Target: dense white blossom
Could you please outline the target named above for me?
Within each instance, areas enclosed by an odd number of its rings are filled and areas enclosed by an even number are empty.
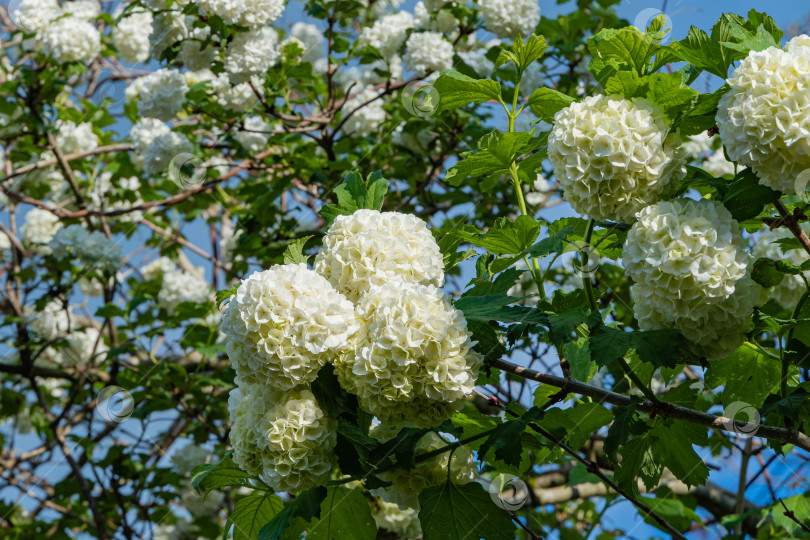
[[[122,58],[128,62],[137,63],[145,62],[149,58],[150,48],[150,35],[153,29],[153,14],[149,11],[135,9],[116,23],[112,30],[111,35],[114,44]],[[119,10],[115,15],[121,15]]]
[[[383,285],[369,288],[357,305],[357,315],[364,327],[364,333],[356,348],[334,362],[339,381],[346,390],[358,396],[360,406],[382,420],[407,421],[419,426],[436,426],[458,409],[462,399],[471,394],[483,358],[472,350],[472,343],[463,313],[454,308],[446,294],[433,286],[395,280]]]
[[[56,364],[81,368],[85,368],[91,365],[97,365],[103,362],[109,349],[105,343],[99,330],[93,327],[89,327],[72,332],[66,336],[64,341],[66,346],[46,351],[52,354],[51,358]]]
[[[715,176],[734,175],[736,170],[736,167],[734,163],[727,160],[721,148],[712,153],[702,164],[703,169]]]
[[[459,57],[481,77],[487,77],[494,71],[494,63],[486,57],[487,49],[483,48],[478,48],[470,51],[459,53]]]
[[[50,242],[49,246],[54,257],[61,259],[75,259],[89,266],[110,272],[120,267],[122,262],[122,247],[112,240],[107,238],[104,233],[97,231],[89,231],[79,224],[74,224],[58,230],[54,235]]]
[[[210,284],[205,280],[202,268],[196,268],[191,271],[178,269],[163,273],[161,287],[157,300],[159,305],[171,313],[183,302],[204,303],[210,301],[211,293]]]
[[[356,301],[373,285],[382,285],[398,278],[405,281],[442,286],[444,282],[443,259],[439,247],[423,220],[411,215],[362,209],[348,216],[338,216],[323,240],[324,248],[317,254],[314,265],[315,270],[327,279],[343,294],[352,301]]]
[[[540,21],[540,9],[538,0],[479,0],[478,4],[486,29],[501,38],[514,39],[519,34],[525,39],[531,35]]]
[[[83,123],[77,124],[71,121],[65,121],[59,120],[56,124],[57,129],[56,142],[63,154],[71,154],[89,151],[97,148],[99,144],[99,140],[93,131],[91,123]]]
[[[188,27],[187,35],[182,41],[178,55],[179,59],[188,70],[195,71],[209,68],[216,58],[219,51],[216,43],[210,43],[209,38],[212,30],[208,26],[200,27],[192,26],[193,24]]]
[[[141,186],[140,180],[136,177],[120,178],[113,182],[111,173],[106,171],[97,176],[88,194],[92,204],[92,208],[105,211],[130,209],[134,206],[143,202],[138,195],[138,191]],[[114,216],[108,216],[107,220],[114,220],[124,222],[139,222],[143,215],[143,211],[137,210]],[[126,191],[127,199],[113,198],[118,187]]]
[[[312,392],[307,389],[293,389],[286,392],[281,392],[269,386],[253,385],[242,385],[229,393],[228,408],[233,426],[230,432],[230,440],[234,450],[233,459],[243,470],[260,476],[275,492],[288,491],[296,493],[315,486],[323,485],[332,471],[333,451],[336,444],[336,424],[319,406]]]
[[[163,52],[174,44],[187,38],[189,34],[187,18],[181,11],[173,10],[166,10],[164,5],[159,12],[154,14],[151,33],[149,37],[150,43],[150,53],[153,58],[160,58]]]
[[[233,83],[243,83],[247,81],[253,76],[262,75],[275,64],[279,56],[277,48],[278,38],[277,32],[269,26],[252,31],[240,33],[236,35],[227,47],[225,67]]]
[[[168,273],[173,272],[177,270],[177,265],[172,260],[165,256],[162,256],[145,265],[141,269],[141,274],[144,280],[149,281],[157,279]]]
[[[312,382],[323,365],[336,360],[351,348],[359,328],[352,303],[334,289],[328,281],[302,264],[277,265],[267,271],[255,272],[241,283],[235,296],[230,299],[222,320],[221,330],[226,336],[226,349],[240,384],[244,383],[268,385],[281,390]]]
[[[62,11],[56,0],[22,0],[17,10],[16,15],[17,21],[20,27],[28,31],[37,32],[42,31],[48,23],[61,15]]]
[[[180,112],[188,89],[183,74],[176,70],[162,68],[141,78],[139,82],[141,86],[138,104],[139,113],[143,117],[155,118],[166,121],[171,120]]]
[[[63,2],[62,8],[62,12],[70,15],[76,18],[89,21],[95,19],[100,13],[100,8],[99,4],[92,0],[76,0],[68,2]]]
[[[246,112],[256,105],[258,99],[254,90],[249,82],[232,85],[228,76],[224,74],[220,74],[210,81],[214,96],[222,107],[237,112]],[[259,90],[263,89],[261,81],[254,77],[251,80],[254,86]]]
[[[250,152],[258,152],[266,148],[269,136],[266,132],[271,131],[271,126],[260,116],[255,115],[244,118],[243,128],[238,131],[235,135],[235,139],[241,144],[244,149]]]
[[[762,51],[751,51],[735,70],[727,81],[731,88],[720,100],[716,119],[722,141],[731,160],[752,168],[762,184],[788,194],[796,193],[795,181],[800,174],[810,168],[810,37],[803,34],[792,39],[783,48],[770,47]]]
[[[371,503],[372,515],[378,528],[394,533],[396,537],[410,540],[414,540],[421,535],[422,531],[417,509],[411,508],[401,509],[397,504],[387,502],[378,498]]]
[[[777,241],[782,239],[793,238],[793,234],[785,227],[780,227],[773,230],[765,230],[757,234],[752,253],[756,258],[763,257],[787,262],[795,266],[799,266],[807,260],[806,255],[801,249],[783,251]],[[782,282],[774,287],[770,293],[774,300],[786,309],[792,310],[805,290],[805,283],[800,275],[784,275]],[[801,226],[805,233],[810,234],[810,224],[802,222]],[[810,271],[803,272],[804,277],[810,279]]]
[[[26,323],[32,331],[34,335],[41,339],[46,340],[53,339],[68,332],[72,324],[73,315],[70,309],[65,307],[60,300],[54,299],[47,303],[42,310],[36,311],[30,308],[26,314]]]
[[[263,26],[278,19],[284,9],[286,0],[193,0],[201,9],[208,13],[220,16],[225,22],[254,28]]]
[[[314,25],[309,23],[297,22],[291,26],[291,36],[297,39],[303,46],[304,52],[300,61],[314,63],[325,59],[324,42],[324,32]]]
[[[58,62],[62,63],[71,62],[81,62],[87,64],[91,63],[101,52],[101,36],[99,31],[92,23],[73,16],[66,16],[47,24],[42,32],[40,38],[44,52]]]
[[[635,314],[641,329],[678,328],[693,345],[695,352],[713,358],[729,355],[742,341],[747,319],[760,296],[762,289],[749,278],[750,257],[745,251],[738,224],[720,203],[706,199],[697,200],[675,199],[648,207],[638,213],[638,220],[629,231],[623,254],[623,263],[627,275],[635,282],[631,289]]]
[[[347,133],[362,137],[367,136],[378,131],[379,127],[383,124],[386,118],[386,114],[383,105],[383,100],[379,92],[370,87],[367,87],[358,92],[345,102],[343,108],[344,114],[352,113],[344,124],[342,129]]]
[[[389,57],[397,53],[404,42],[408,30],[414,27],[414,18],[410,13],[402,11],[397,13],[386,15],[376,21],[370,26],[364,27],[361,32],[359,38],[359,42],[360,46],[371,46],[377,48],[384,57]]]
[[[465,446],[460,446],[451,453],[447,452],[421,462],[409,470],[400,469],[379,474],[381,478],[392,483],[390,487],[374,489],[372,493],[387,502],[395,504],[402,509],[414,509],[418,511],[420,507],[418,495],[427,488],[442,484],[449,479],[455,484],[467,484],[475,479],[475,467],[472,452]],[[415,448],[416,456],[446,447],[449,441],[443,440],[441,436],[433,431],[420,438]],[[382,425],[373,427],[369,435],[385,443],[398,433],[397,427]]]
[[[26,213],[24,222],[20,229],[21,237],[23,245],[27,247],[32,247],[37,253],[44,254],[50,254],[50,248],[48,245],[55,234],[63,226],[58,217],[46,210],[38,208],[33,208]]]
[[[142,118],[130,128],[129,137],[132,143],[132,146],[136,153],[142,156],[146,151],[150,144],[160,135],[171,133],[171,128],[163,122],[154,118]],[[139,165],[143,166],[141,161]]]
[[[564,191],[565,198],[575,211],[595,219],[632,222],[636,213],[643,208],[658,201],[685,173],[684,160],[679,151],[680,141],[676,133],[667,138],[668,121],[657,107],[643,99],[626,100],[618,97],[592,96],[559,111],[555,116],[555,125],[548,138],[548,153],[556,177]]]
[[[439,7],[430,7],[420,0],[414,7],[414,16],[416,28],[442,33],[452,40],[456,38],[458,34],[458,26],[459,22],[449,10],[440,10]],[[428,2],[430,5],[434,2]]]
[[[688,140],[684,141],[682,148],[685,155],[693,159],[698,159],[706,156],[711,151],[712,147],[713,137],[710,137],[705,131],[695,135],[690,136]]]
[[[403,63],[406,69],[417,72],[420,76],[424,76],[433,71],[440,71],[451,68],[454,54],[453,45],[442,36],[441,32],[413,32],[408,38],[406,44],[406,51],[403,57]]]

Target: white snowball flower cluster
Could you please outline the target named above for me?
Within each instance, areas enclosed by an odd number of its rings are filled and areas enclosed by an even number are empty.
[[[757,234],[755,243],[751,253],[757,258],[763,257],[775,260],[782,260],[799,267],[807,259],[802,250],[793,249],[783,252],[777,241],[782,239],[794,237],[788,229],[780,227],[773,230],[766,230]],[[793,310],[805,289],[804,281],[800,275],[785,275],[781,283],[773,288],[770,294],[776,302],[786,309]],[[802,222],[801,226],[805,233],[810,234],[810,224]],[[803,273],[805,278],[810,278],[810,270]]]
[[[80,224],[74,224],[58,230],[51,240],[49,246],[54,257],[60,259],[74,258],[88,266],[109,272],[113,272],[122,265],[122,250],[120,245],[109,239],[101,231],[88,231]]]
[[[384,57],[389,57],[395,54],[400,48],[405,41],[406,35],[408,30],[414,27],[415,22],[413,17],[409,12],[402,11],[397,13],[386,15],[376,21],[370,26],[364,27],[361,32],[359,38],[359,44],[362,46],[371,46],[378,49]]]
[[[48,245],[55,234],[63,226],[58,217],[46,210],[38,208],[33,208],[25,214],[25,221],[20,229],[22,242],[25,247],[32,247],[37,253],[44,254],[50,254],[50,248]]]
[[[427,2],[435,5],[429,6],[420,0],[414,7],[414,15],[416,27],[420,29],[433,31],[441,33],[453,40],[458,36],[458,28],[459,22],[449,10],[441,10],[441,5],[434,2]],[[435,17],[431,16],[435,13]]]
[[[483,358],[474,350],[463,314],[452,306],[448,296],[435,286],[395,280],[383,285],[369,288],[357,305],[357,315],[365,327],[365,333],[356,348],[334,362],[338,379],[344,388],[357,396],[361,407],[383,420],[406,421],[419,426],[433,426],[452,415],[460,406],[461,400],[472,392]]]
[[[60,16],[62,12],[56,0],[23,0],[20,4],[17,10],[16,15],[17,22],[21,28],[27,31],[39,32],[43,30],[49,22]]]
[[[712,147],[713,137],[710,137],[707,132],[702,132],[698,134],[690,136],[688,140],[684,141],[682,148],[685,155],[693,159],[698,159],[703,157],[711,151]]]
[[[379,474],[380,478],[393,484],[389,487],[374,489],[372,493],[387,502],[395,504],[402,509],[420,509],[418,495],[427,488],[442,484],[448,480],[448,466],[450,480],[457,484],[467,484],[475,479],[475,466],[472,452],[466,446],[460,446],[453,453],[447,452],[421,462],[409,470],[396,470]],[[443,440],[436,432],[429,432],[420,439],[415,448],[415,456],[436,450],[447,446],[448,442]],[[381,429],[373,427],[369,435],[384,443],[399,431],[383,425]]]
[[[128,209],[143,202],[137,195],[138,191],[141,186],[140,180],[136,177],[122,178],[117,179],[115,184],[112,180],[112,173],[105,171],[98,176],[88,194],[93,209],[108,211]],[[124,222],[139,222],[143,215],[142,211],[138,210],[115,216],[110,216],[106,219]],[[118,200],[110,200],[118,187],[128,192],[128,200]]]
[[[693,345],[694,352],[712,358],[722,357],[731,353],[742,343],[746,322],[761,294],[761,288],[750,279],[749,267],[750,257],[745,251],[738,224],[720,203],[704,199],[699,200],[677,199],[658,203],[639,212],[637,221],[629,231],[623,254],[623,263],[627,274],[635,283],[631,288],[635,314],[641,329],[678,328]]]
[[[319,406],[311,390],[298,388],[282,392],[268,386],[252,385],[243,385],[231,391],[228,402],[230,420],[234,423],[229,436],[234,449],[233,461],[248,473],[259,475],[274,491],[288,491],[296,493],[315,486],[322,485],[328,480],[332,469],[333,451],[336,444],[336,425]]]
[[[91,20],[96,18],[100,13],[100,6],[92,0],[77,0],[79,1],[64,2],[62,8],[62,12],[83,20]]]
[[[519,34],[525,39],[533,33],[540,20],[540,9],[538,0],[479,0],[478,5],[485,23],[485,28],[501,38],[513,39]]]
[[[145,118],[140,120],[131,128],[130,132],[133,148],[137,155],[134,162],[150,175],[158,175],[167,171],[172,159],[181,154],[190,154],[194,152],[194,147],[184,134],[172,131],[168,126],[159,120],[152,118]]]
[[[208,68],[216,58],[219,51],[217,44],[208,42],[211,32],[210,27],[198,27],[192,26],[194,19],[189,20],[187,17],[187,26],[189,26],[186,37],[182,40],[178,56],[178,58],[188,70],[195,71]]]
[[[315,270],[327,279],[352,302],[356,302],[372,285],[382,285],[398,278],[408,281],[441,287],[444,283],[444,269],[443,258],[436,242],[423,220],[414,216],[400,213],[361,209],[349,216],[338,216],[323,240],[324,248],[317,254],[314,265]]]
[[[142,117],[155,118],[166,121],[172,120],[181,110],[188,89],[183,74],[176,70],[162,68],[140,79],[140,92],[138,106],[139,113]]]
[[[202,494],[198,493],[191,485],[189,476],[193,468],[200,464],[210,463],[212,459],[211,453],[203,448],[193,444],[190,444],[172,454],[171,462],[177,473],[185,477],[180,480],[180,497],[182,505],[194,516],[210,516],[216,514],[224,501],[224,493],[218,491]]]
[[[149,37],[153,29],[153,14],[149,11],[135,9],[117,22],[111,33],[112,40],[122,59],[132,63],[141,63],[149,59],[150,45]],[[122,11],[119,7],[114,16],[120,16]]]
[[[612,220],[632,222],[636,213],[643,208],[658,201],[685,173],[684,160],[680,152],[680,141],[677,135],[667,136],[668,122],[660,110],[648,101],[641,99],[626,100],[619,97],[591,96],[560,111],[555,116],[555,125],[548,137],[548,154],[556,177],[564,191],[565,198],[576,212],[598,220]]]
[[[716,177],[728,175],[734,175],[737,169],[736,165],[732,162],[728,161],[725,156],[722,149],[719,149],[706,158],[702,165],[703,169]]]
[[[51,348],[45,354],[52,352],[49,356],[55,364],[83,368],[103,362],[109,349],[105,343],[98,329],[90,327],[79,331],[72,332],[65,337],[66,346],[58,349]]]
[[[217,15],[228,23],[254,28],[263,26],[278,19],[285,7],[286,0],[193,0],[199,7],[209,14]]]
[[[165,256],[162,256],[147,264],[141,268],[141,276],[147,281],[158,279],[163,276],[163,275],[177,270],[177,265],[172,260]]]
[[[223,108],[237,112],[246,112],[256,105],[258,101],[256,94],[251,86],[250,81],[259,91],[263,90],[262,82],[258,78],[254,77],[248,82],[232,85],[227,75],[220,74],[211,80],[211,86],[214,96]]]
[[[66,309],[64,305],[58,300],[54,299],[47,303],[41,311],[29,311],[26,315],[26,323],[35,335],[39,338],[45,340],[53,339],[68,332],[72,323],[72,313],[70,309]]]
[[[483,77],[489,76],[494,70],[494,63],[486,57],[487,49],[483,48],[473,49],[474,50],[459,53],[460,58],[480,76]]]
[[[444,38],[443,33],[429,31],[412,33],[408,38],[406,44],[406,51],[403,58],[403,63],[406,69],[417,72],[420,76],[424,76],[433,71],[441,71],[452,67],[454,51],[452,44]]]
[[[352,347],[359,325],[354,313],[354,306],[324,278],[302,264],[276,266],[268,270],[254,273],[240,285],[235,296],[230,299],[222,320],[221,330],[226,336],[226,348],[239,382],[288,389],[313,382],[320,368],[328,362],[336,361]]]
[[[247,81],[253,76],[262,75],[277,62],[279,55],[277,48],[278,34],[273,28],[265,27],[253,31],[240,33],[236,35],[227,47],[225,67],[233,83],[243,83]]]
[[[187,18],[182,12],[175,10],[166,10],[165,4],[159,9],[163,10],[154,14],[151,33],[149,37],[150,45],[150,54],[154,59],[159,59],[164,51],[174,44],[187,38],[189,33]]]
[[[266,148],[269,136],[266,132],[271,131],[271,126],[260,116],[255,115],[249,116],[244,119],[243,129],[241,129],[235,134],[235,138],[242,146],[246,150],[250,152],[259,152]]]
[[[177,269],[163,274],[161,288],[157,300],[159,305],[171,313],[183,302],[204,303],[210,301],[211,293],[210,285],[204,278],[203,271],[197,267],[196,271],[188,271]]]
[[[418,517],[418,511],[413,508],[401,509],[397,504],[384,501],[378,498],[371,503],[372,515],[378,528],[394,533],[396,537],[410,540],[414,540],[422,534],[421,524]]]
[[[66,121],[58,120],[56,124],[58,131],[56,135],[56,142],[60,150],[65,154],[70,154],[90,151],[98,147],[99,143],[98,138],[92,129],[92,124],[86,123],[77,124],[71,121]]]
[[[346,101],[343,107],[343,111],[344,115],[354,112],[348,118],[343,126],[343,130],[356,136],[364,137],[377,132],[379,128],[384,122],[386,118],[386,113],[383,107],[383,98],[377,96],[381,95],[371,87],[366,87]]]
[[[99,30],[91,23],[76,16],[65,16],[47,24],[41,33],[40,38],[44,53],[61,63],[74,62],[90,63],[101,53],[101,36]]]
[[[810,37],[803,35],[790,39],[783,50],[773,46],[763,51],[751,51],[735,70],[727,81],[731,88],[720,100],[716,120],[723,143],[731,160],[752,168],[762,184],[784,193],[795,193],[795,180],[804,171],[810,169],[810,82]]]

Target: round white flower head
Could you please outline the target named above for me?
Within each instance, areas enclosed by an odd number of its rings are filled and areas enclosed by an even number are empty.
[[[58,217],[46,210],[38,208],[33,208],[25,214],[25,221],[20,230],[22,242],[26,247],[33,247],[36,252],[42,254],[50,254],[50,248],[48,245],[56,232],[63,226]]]
[[[254,28],[263,26],[278,19],[285,7],[285,0],[193,0],[199,7],[209,14],[217,15],[228,23]]]
[[[513,39],[519,34],[525,39],[533,33],[540,20],[540,8],[538,0],[479,0],[478,5],[485,23],[485,28],[501,38]]]
[[[420,76],[424,76],[433,71],[440,71],[451,68],[454,51],[452,44],[444,38],[442,32],[413,32],[408,38],[406,44],[406,51],[403,58],[403,62],[406,69],[417,72]]]
[[[343,107],[343,111],[344,115],[354,112],[347,120],[343,126],[343,130],[354,135],[364,137],[377,132],[379,128],[384,122],[386,118],[386,113],[383,107],[383,101],[382,96],[375,100],[380,94],[371,87],[367,87],[347,100]]]
[[[240,129],[235,135],[235,139],[242,145],[244,149],[250,152],[258,152],[266,148],[269,136],[266,132],[272,129],[270,125],[260,116],[253,115],[245,118],[243,129]]]
[[[784,193],[795,193],[795,181],[799,174],[810,168],[810,94],[807,90],[810,85],[810,38],[804,35],[795,37],[787,43],[784,50],[774,47],[761,51],[751,51],[735,70],[727,82],[732,88],[720,99],[716,120],[722,140],[730,159],[752,168],[762,184]]]
[[[197,267],[194,271],[187,271],[176,269],[171,270],[163,274],[161,288],[158,295],[157,301],[159,305],[171,313],[183,302],[190,302],[198,304],[210,301],[211,293],[210,285],[204,278],[203,270]]]
[[[24,0],[20,3],[16,13],[16,20],[19,26],[26,31],[37,32],[43,30],[48,23],[61,15],[62,11],[56,0]]]
[[[92,326],[78,331],[72,332],[66,336],[65,341],[67,346],[59,349],[54,356],[57,364],[81,368],[85,368],[92,365],[98,365],[104,360],[109,349],[105,343],[100,331]]]
[[[122,265],[122,250],[120,245],[109,239],[100,231],[87,231],[82,225],[74,224],[57,231],[50,242],[50,248],[54,257],[63,259],[68,258],[74,258],[91,268],[96,268],[108,272],[113,272]]]
[[[323,240],[324,247],[316,256],[314,267],[317,272],[325,277],[343,294],[355,303],[372,285],[382,285],[396,278],[411,282],[440,286],[444,284],[443,258],[438,245],[423,220],[408,214],[362,209],[349,216],[338,216]]]
[[[231,298],[223,316],[221,330],[226,336],[226,349],[240,383],[258,384],[280,389],[287,389],[312,382],[323,365],[336,360],[351,348],[359,328],[352,303],[334,289],[328,281],[302,264],[289,264],[254,273],[240,284],[235,296]]]
[[[101,35],[97,28],[91,23],[73,16],[67,16],[48,23],[42,32],[41,39],[43,51],[59,63],[74,62],[90,63],[101,53]]]
[[[761,293],[761,289],[748,276],[750,257],[745,251],[738,224],[720,203],[704,199],[699,200],[678,199],[658,203],[639,212],[638,220],[629,231],[623,254],[623,262],[627,276],[635,281],[630,290],[635,303],[634,312],[642,330],[679,327],[686,339],[695,344],[695,353],[715,357],[738,345],[745,323]]]
[[[717,177],[728,175],[734,175],[736,171],[736,166],[734,163],[727,160],[721,148],[712,153],[702,164],[702,168],[711,174]]]
[[[72,323],[73,315],[71,310],[63,305],[61,301],[55,299],[47,303],[41,311],[36,311],[32,308],[28,308],[25,319],[27,324],[34,335],[43,340],[50,340],[55,338],[68,332]]]
[[[165,256],[162,256],[145,265],[141,269],[141,275],[145,281],[149,281],[157,279],[166,274],[177,270],[177,265],[172,260]]]
[[[133,147],[135,151],[141,154],[145,153],[149,145],[159,135],[171,133],[171,128],[163,122],[154,118],[142,118],[131,127],[129,135],[132,142]]]
[[[77,124],[71,121],[65,121],[59,120],[55,123],[58,130],[56,137],[56,141],[61,151],[65,154],[70,154],[84,152],[92,150],[98,147],[99,141],[92,129],[92,124],[86,123]]]
[[[483,358],[474,350],[463,314],[452,306],[448,296],[437,287],[395,280],[384,285],[370,288],[357,305],[357,314],[366,330],[356,348],[334,362],[339,381],[346,390],[358,396],[360,406],[382,420],[407,421],[419,426],[436,426],[455,412],[465,397],[471,395]]]
[[[111,33],[112,41],[124,60],[133,63],[145,62],[149,58],[150,46],[149,37],[153,29],[153,14],[149,11],[135,9],[117,22]],[[120,15],[120,9],[115,15]]]
[[[189,22],[187,17],[187,25],[190,29],[187,36],[182,41],[178,55],[178,58],[188,70],[193,71],[208,69],[216,58],[219,51],[217,44],[207,42],[211,33],[210,27],[193,27],[193,16]]]
[[[272,27],[265,27],[253,31],[240,33],[236,35],[227,47],[225,68],[234,83],[245,83],[253,76],[262,75],[277,62],[279,55],[277,48],[278,38],[277,32]]]
[[[113,174],[106,171],[97,176],[88,195],[92,204],[92,209],[105,210],[118,210],[129,209],[133,206],[143,202],[136,194],[141,185],[140,181],[137,177],[119,178],[113,182]],[[107,219],[124,222],[139,222],[143,215],[142,211],[130,211],[118,216],[109,216]],[[127,191],[127,199],[123,200],[117,196],[117,187]]]
[[[312,24],[301,22],[295,22],[291,28],[291,36],[298,40],[302,45],[304,52],[301,58],[301,62],[306,62],[315,63],[321,60],[325,59],[324,45],[324,33],[316,26]]]
[[[226,109],[236,112],[246,112],[256,105],[258,99],[250,83],[246,82],[235,85],[231,84],[228,76],[224,74],[220,74],[211,80],[211,87],[214,95],[220,105]],[[263,84],[257,77],[250,79],[259,91],[263,91]]]
[[[660,110],[649,102],[641,99],[626,100],[619,97],[591,96],[560,111],[555,116],[555,124],[548,138],[549,159],[567,200],[575,211],[598,220],[612,220],[632,222],[636,213],[643,208],[658,201],[685,173],[684,160],[679,151],[680,141],[676,134],[667,138],[667,122]]]
[[[420,0],[414,7],[414,11],[415,27],[420,29],[433,31],[441,33],[453,40],[458,36],[458,28],[459,22],[449,10],[440,10],[440,7],[430,7]],[[435,17],[431,16],[435,13]]]
[[[480,76],[485,77],[490,75],[494,69],[494,63],[486,57],[487,49],[483,48],[478,48],[470,51],[459,53],[460,58]]]
[[[78,1],[65,2],[62,9],[64,14],[69,14],[77,18],[84,20],[92,20],[99,16],[100,8],[96,2],[89,0],[76,0]]]
[[[413,508],[401,509],[397,504],[387,502],[379,498],[375,498],[371,503],[372,515],[378,528],[394,533],[398,539],[399,538],[414,540],[422,534],[421,525],[418,516],[418,511]]]
[[[414,27],[414,18],[409,12],[402,11],[397,13],[386,15],[376,21],[369,27],[364,27],[361,32],[359,38],[359,42],[361,46],[372,46],[379,50],[384,57],[389,57],[397,53],[399,49],[405,41],[406,35],[408,30]]]
[[[752,254],[757,258],[763,257],[775,260],[782,260],[799,267],[806,259],[802,250],[798,249],[783,251],[777,241],[779,240],[793,237],[792,233],[786,228],[781,227],[773,230],[765,230],[756,235],[756,242],[753,247]],[[795,307],[805,288],[804,282],[800,275],[785,275],[781,283],[773,288],[771,294],[775,301],[785,308],[791,310]],[[810,224],[804,222],[801,226],[805,233],[810,233]],[[806,278],[810,278],[810,270],[803,273]]]
[[[698,133],[700,134],[690,136],[689,139],[684,142],[682,148],[685,155],[693,159],[699,159],[706,156],[712,150],[712,138],[705,132]]]
[[[336,444],[336,424],[320,407],[311,391],[299,388],[282,392],[267,386],[255,385],[243,385],[231,391],[228,402],[228,407],[233,425],[230,434],[230,440],[234,450],[233,461],[247,472],[258,475],[276,491],[289,491],[295,493],[323,484],[328,479],[332,469],[333,451]]]
[[[188,90],[183,74],[176,70],[162,68],[140,79],[141,89],[138,105],[139,114],[144,117],[155,118],[166,121],[171,120],[182,110],[183,101]]]
[[[187,17],[180,11],[175,10],[167,11],[164,3],[164,5],[159,9],[163,10],[154,14],[152,27],[152,31],[149,37],[150,45],[150,53],[152,57],[158,59],[166,49],[178,42],[183,40],[189,36],[189,26],[187,22]]]
[[[194,444],[190,444],[175,451],[171,458],[171,462],[177,473],[184,476],[188,476],[195,467],[202,464],[208,464],[212,462],[213,458],[210,451]]]
[[[142,156],[143,162],[143,169],[147,174],[158,175],[167,171],[171,163],[172,159],[181,154],[192,154],[194,150],[192,143],[181,133],[171,131],[167,133],[160,133],[148,144]]]
[[[398,469],[380,474],[380,478],[394,485],[376,489],[371,492],[385,501],[396,505],[401,509],[420,509],[418,496],[424,489],[445,483],[448,477],[448,466],[450,480],[457,484],[465,484],[474,480],[476,471],[472,452],[465,446],[460,446],[452,454],[452,459],[449,451],[421,462],[409,470]],[[450,443],[434,432],[428,432],[417,443],[415,449],[416,456],[445,447]],[[369,435],[385,443],[399,431],[384,424],[372,428]]]

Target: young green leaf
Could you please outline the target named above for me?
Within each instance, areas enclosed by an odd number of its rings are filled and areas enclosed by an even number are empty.
[[[458,485],[448,482],[438,486],[428,488],[419,495],[420,506],[419,519],[423,530],[424,540],[468,540],[472,538],[485,538],[489,540],[513,540],[516,527],[506,512],[495,504],[489,493],[479,484],[475,482],[463,485]]]
[[[500,83],[489,79],[474,79],[453,70],[445,70],[438,78],[433,86],[439,95],[439,105],[436,112],[452,110],[471,104],[494,100],[501,100],[501,92]]]

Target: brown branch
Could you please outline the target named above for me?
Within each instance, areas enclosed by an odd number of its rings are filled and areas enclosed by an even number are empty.
[[[797,518],[792,510],[789,510],[782,499],[780,497],[779,501],[785,510],[783,513],[784,515],[796,523],[804,530],[807,532],[810,532],[810,527],[805,523]]]
[[[756,426],[743,421],[735,420],[690,409],[666,402],[661,402],[654,404],[649,401],[644,401],[637,405],[638,410],[649,412],[655,409],[656,414],[672,418],[683,420],[717,430],[725,430],[727,425],[732,423],[740,428],[741,432],[751,433],[756,427],[756,436],[785,443],[792,444],[810,453],[810,437],[798,430],[773,427],[762,424]],[[628,406],[633,403],[630,397],[586,384],[574,379],[567,379],[543,373],[499,359],[490,362],[491,366],[521,377],[564,389],[569,392],[591,397],[598,400],[618,406]]]
[[[781,200],[775,200],[774,205],[781,217],[780,221],[789,229],[802,245],[805,251],[810,255],[810,239],[801,228],[795,216],[790,213],[782,202]]]

